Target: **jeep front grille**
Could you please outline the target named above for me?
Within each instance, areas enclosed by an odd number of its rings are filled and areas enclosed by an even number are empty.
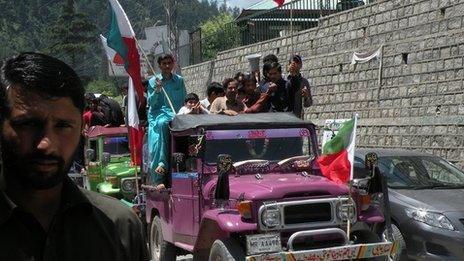
[[[330,203],[325,202],[323,203],[306,204],[296,205],[292,205],[284,206],[284,224],[299,224],[303,223],[326,222],[330,222],[332,219],[332,209]]]
[[[340,205],[345,203],[350,200],[346,197],[339,197],[335,198],[322,198],[281,202],[265,202],[260,207],[258,213],[258,222],[260,230],[267,231],[287,229],[309,228],[338,227],[346,225],[346,221],[341,219],[337,213]],[[265,213],[272,213],[272,216],[271,223],[279,225],[268,226],[265,223],[269,224],[269,218],[264,223]],[[352,221],[356,223],[356,218]],[[276,216],[276,212],[280,214]]]

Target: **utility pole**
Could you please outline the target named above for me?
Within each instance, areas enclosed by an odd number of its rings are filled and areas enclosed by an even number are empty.
[[[166,12],[166,14],[167,34],[169,43],[169,47],[172,54],[175,58],[179,69],[179,49],[178,51],[179,45],[179,32],[177,24],[177,16],[178,0],[163,0],[163,4]]]

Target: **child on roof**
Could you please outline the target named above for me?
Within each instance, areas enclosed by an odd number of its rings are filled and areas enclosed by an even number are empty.
[[[203,107],[199,101],[199,98],[197,94],[193,93],[188,93],[190,94],[187,94],[184,100],[184,106],[179,110],[178,115],[189,114],[209,114],[209,111]]]

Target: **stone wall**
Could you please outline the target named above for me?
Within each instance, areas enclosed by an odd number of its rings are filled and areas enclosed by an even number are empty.
[[[350,117],[357,112],[360,117],[357,145],[361,147],[376,147],[416,149],[444,157],[464,167],[464,87],[463,83],[464,69],[464,34],[463,27],[464,1],[453,0],[385,0],[323,18],[318,27],[294,35],[294,51],[302,56],[304,65],[303,74],[310,80],[314,101],[314,105],[306,110],[306,118],[321,126],[325,119]],[[287,60],[291,54],[290,38],[279,38],[273,40],[226,51],[219,54],[215,60],[188,67],[182,69],[188,89],[203,95],[209,81],[220,81],[224,78],[233,76],[237,71],[247,71],[248,63],[245,56],[254,53],[268,54],[273,52],[283,61]],[[371,51],[383,46],[382,68],[379,76],[380,61],[376,60],[354,66],[350,65],[353,52]]]

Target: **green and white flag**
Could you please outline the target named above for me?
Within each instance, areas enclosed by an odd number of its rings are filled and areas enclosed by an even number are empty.
[[[337,128],[329,130],[332,135],[328,138],[326,134],[322,145],[322,155],[317,160],[322,173],[327,178],[338,183],[346,183],[353,178],[353,168],[357,117],[352,118],[354,119],[333,121],[336,124],[332,124],[332,126],[337,126]]]

